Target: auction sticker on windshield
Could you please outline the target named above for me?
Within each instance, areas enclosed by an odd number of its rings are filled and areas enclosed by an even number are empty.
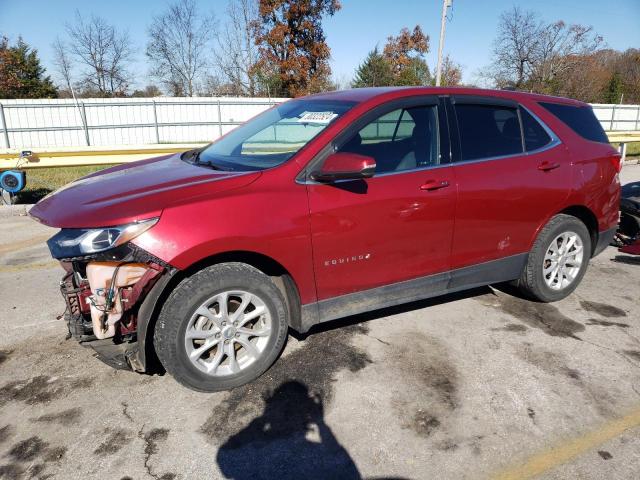
[[[304,123],[308,123],[327,124],[336,117],[339,115],[337,113],[327,111],[327,112],[303,112],[297,122]]]

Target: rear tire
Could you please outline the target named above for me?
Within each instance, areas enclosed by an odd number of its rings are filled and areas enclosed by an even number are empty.
[[[246,264],[233,262],[215,265],[204,269],[183,280],[170,294],[161,311],[154,332],[154,343],[157,354],[163,366],[178,382],[193,390],[209,392],[232,389],[250,382],[258,377],[272,365],[284,347],[288,329],[288,313],[282,293],[267,275]]]
[[[543,302],[553,302],[563,299],[573,292],[579,284],[585,274],[591,255],[591,237],[584,223],[575,217],[563,214],[559,214],[553,217],[541,231],[535,241],[522,274],[516,285],[525,296]]]

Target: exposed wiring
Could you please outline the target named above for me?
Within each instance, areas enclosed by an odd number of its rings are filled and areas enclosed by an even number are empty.
[[[125,265],[131,262],[125,262],[117,265],[114,270],[110,284],[105,296],[105,303],[104,307],[97,306],[93,299],[90,300],[93,306],[100,311],[103,312],[100,321],[102,328],[104,328],[107,322],[108,316],[108,312],[112,310],[115,299],[117,296],[119,289],[115,286],[118,273],[121,266]]]
[[[24,156],[21,154],[16,162],[15,167],[17,169],[21,167],[23,165],[27,163],[29,163],[29,156]]]

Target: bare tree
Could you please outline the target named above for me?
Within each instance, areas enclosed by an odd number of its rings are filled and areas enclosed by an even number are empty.
[[[343,72],[344,73],[335,73],[332,75],[332,79],[331,83],[334,90],[342,90],[351,88],[351,80],[348,74]]]
[[[222,31],[216,34],[215,62],[221,73],[225,77],[226,83],[232,86],[235,94],[256,96],[257,74],[254,68],[258,54],[256,45],[255,24],[259,17],[258,12],[258,2],[254,0],[231,0],[227,8],[226,14],[227,20]]]
[[[616,56],[613,68],[618,71],[623,83],[624,98],[627,103],[640,103],[640,49],[634,48],[630,48]]]
[[[451,59],[450,55],[446,55],[443,60],[442,67],[442,79],[441,84],[444,86],[456,86],[461,84],[462,78],[462,66]]]
[[[143,97],[145,98],[158,97],[162,95],[161,91],[156,85],[150,84],[143,89],[137,89],[132,92],[131,97]]]
[[[194,0],[181,0],[169,6],[166,12],[154,18],[148,32],[150,37],[146,53],[152,64],[152,73],[175,95],[182,95],[193,96],[197,91],[199,82],[201,82],[209,66],[207,55],[214,32],[215,23],[213,15],[200,15],[195,4]]]
[[[524,11],[517,7],[501,14],[493,50],[493,61],[490,72],[496,86],[531,90],[546,93],[557,93],[552,90],[578,65],[584,65],[584,57],[592,54],[602,46],[603,39],[593,31],[592,27],[580,25],[568,25],[562,21],[544,23],[534,11]]]
[[[53,62],[59,75],[62,79],[66,88],[71,92],[73,91],[72,82],[72,62],[66,45],[65,45],[58,36],[52,46],[54,51],[54,57]]]
[[[81,81],[85,89],[92,90],[101,95],[108,96],[121,95],[125,93],[130,83],[130,75],[127,69],[127,65],[132,55],[132,45],[127,32],[121,32],[101,18],[93,16],[87,21],[76,11],[76,21],[72,24],[68,24],[66,28],[70,38],[70,48],[73,55],[84,68],[83,77]]]
[[[535,13],[530,11],[523,11],[518,7],[514,6],[512,10],[501,14],[497,31],[497,36],[494,42],[492,74],[498,87],[511,86],[521,89],[533,71],[538,53],[540,31],[542,27],[540,21]]]
[[[601,47],[603,41],[602,37],[594,33],[592,27],[577,25],[568,26],[562,21],[558,21],[544,26],[540,29],[533,74],[532,83],[533,88],[543,88],[545,84],[552,81],[556,78],[561,78],[583,61],[582,57],[590,55]]]

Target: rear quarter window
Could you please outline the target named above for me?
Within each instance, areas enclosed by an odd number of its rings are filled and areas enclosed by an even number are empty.
[[[520,113],[526,149],[528,152],[537,150],[542,148],[549,144],[552,140],[540,123],[524,108],[520,108]]]
[[[540,102],[540,105],[551,113],[572,129],[575,133],[588,140],[601,143],[610,143],[606,135],[604,130],[594,114],[591,107],[585,106],[576,106],[545,102]]]

